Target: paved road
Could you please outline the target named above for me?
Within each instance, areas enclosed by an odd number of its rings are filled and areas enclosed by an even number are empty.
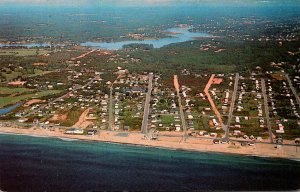
[[[286,75],[285,75],[290,87],[290,88],[292,91],[295,97],[298,104],[299,107],[300,105],[300,99],[297,93],[297,92],[293,86],[293,85],[290,78],[289,77],[287,73]]]
[[[225,131],[225,139],[228,139],[229,138],[229,134],[230,126],[232,120],[233,112],[235,104],[236,96],[238,88],[239,76],[239,75],[237,72],[236,74],[234,88],[232,96],[232,99],[229,111],[228,119]]]
[[[109,130],[113,130],[112,127],[112,117],[113,113],[112,115],[113,103],[112,93],[113,91],[113,86],[111,86],[110,89],[110,94],[109,109]]]
[[[186,123],[184,114],[182,106],[181,97],[179,93],[179,91],[177,91],[178,101],[180,112],[181,119],[182,123],[182,125],[184,132],[184,140],[186,143],[186,141],[188,137]]]
[[[272,133],[270,120],[269,113],[268,101],[266,91],[265,80],[263,79],[261,79],[261,83],[262,91],[264,99],[265,112],[267,125],[269,133],[270,141],[272,143],[274,143],[273,139],[273,135]]]
[[[94,82],[95,79],[96,81],[97,76],[96,76],[89,81],[89,82],[84,85],[80,87],[75,88],[71,91],[60,97],[59,97],[52,101],[48,102],[48,104],[41,105],[40,107],[32,111],[31,111],[22,117],[27,117],[46,107],[48,105],[56,102],[66,97],[74,91],[81,89],[83,89],[83,88],[88,86]]]
[[[152,91],[152,87],[153,73],[150,73],[149,76],[148,91],[146,95],[146,99],[144,109],[144,114],[141,128],[141,132],[144,134],[148,133],[147,132],[148,124],[149,111],[151,95]]]
[[[182,125],[184,132],[184,139],[185,143],[188,137],[186,123],[184,113],[182,106],[182,103],[180,93],[179,94],[180,88],[178,80],[178,76],[176,74],[174,77],[174,83],[178,99],[178,104],[179,106],[181,119]]]

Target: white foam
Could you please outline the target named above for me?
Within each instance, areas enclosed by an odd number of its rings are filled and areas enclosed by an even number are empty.
[[[69,138],[57,137],[60,139],[64,141],[78,141],[78,139]]]

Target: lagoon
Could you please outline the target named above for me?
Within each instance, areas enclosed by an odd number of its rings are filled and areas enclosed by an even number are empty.
[[[147,44],[151,45],[152,44],[154,48],[161,48],[161,47],[175,43],[185,42],[193,40],[196,38],[205,38],[214,37],[208,33],[204,32],[192,32],[188,31],[192,28],[186,28],[171,28],[166,30],[165,32],[170,33],[169,36],[171,37],[157,39],[135,40],[131,40],[115,42],[88,42],[82,43],[79,45],[83,46],[95,48],[99,49],[116,50],[123,49],[124,44],[125,45],[134,44]],[[29,48],[40,47],[48,47],[51,45],[47,43],[29,43],[27,44],[0,44],[0,48],[3,47],[25,47]]]
[[[0,109],[0,116],[8,113],[21,106],[23,104],[21,103],[16,103],[16,104],[9,107],[4,108]]]
[[[133,40],[116,42],[88,42],[80,44],[83,46],[98,48],[110,50],[115,50],[122,49],[124,45],[135,44],[152,44],[154,48],[160,48],[162,47],[170,44],[184,42],[194,40],[192,39],[201,37],[205,38],[212,37],[210,34],[203,32],[190,32],[189,29],[191,28],[171,28],[167,30],[165,31],[169,33],[174,33],[170,35],[171,37],[164,38],[158,39],[137,40]]]

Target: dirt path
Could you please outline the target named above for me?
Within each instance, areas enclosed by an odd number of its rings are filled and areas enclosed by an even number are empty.
[[[84,128],[88,127],[91,123],[91,122],[86,120],[86,118],[88,114],[91,109],[92,108],[89,108],[87,109],[83,112],[79,118],[79,119],[72,127],[80,128]]]
[[[178,76],[176,75],[174,75],[174,80],[173,80],[174,82],[174,86],[177,92],[179,92],[179,87]]]
[[[55,114],[48,120],[51,122],[56,122],[57,121],[61,122],[66,120],[67,118],[67,114]]]
[[[93,50],[88,52],[81,55],[77,57],[76,58],[76,59],[80,59],[85,57],[90,54],[96,51],[96,49]]]
[[[223,124],[222,118],[220,113],[219,112],[214,102],[209,93],[209,89],[213,83],[213,80],[215,76],[215,74],[212,74],[204,90],[204,94],[205,93],[212,108],[212,109],[217,117],[221,127]]]
[[[117,81],[117,80],[121,78],[127,76],[123,74],[119,74],[115,81],[113,83],[114,85]]]
[[[33,104],[38,103],[42,103],[46,102],[46,100],[34,99],[28,101],[23,105],[26,107],[27,107]]]

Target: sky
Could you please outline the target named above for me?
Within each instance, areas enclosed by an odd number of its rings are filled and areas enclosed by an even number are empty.
[[[300,0],[0,0],[0,4],[16,4],[14,5],[20,4],[24,5],[28,4],[28,5],[32,4],[47,5],[75,5],[73,6],[80,5],[96,4],[105,5],[111,5],[132,6],[152,6],[175,5],[183,5],[187,4],[198,5],[204,4],[221,5],[234,5],[238,6],[259,5],[266,5],[270,4],[274,5],[287,4],[300,4]]]

